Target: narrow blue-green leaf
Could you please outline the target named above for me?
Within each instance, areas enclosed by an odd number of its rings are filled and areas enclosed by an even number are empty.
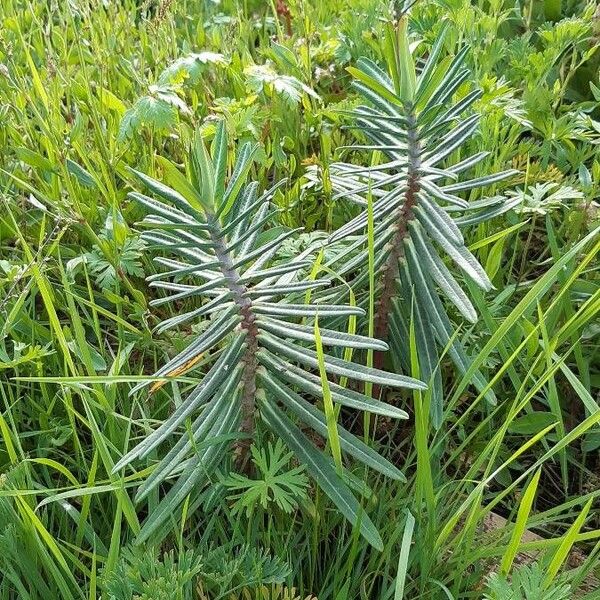
[[[271,429],[282,438],[286,444],[306,467],[319,486],[332,501],[344,516],[355,526],[360,527],[360,532],[367,541],[378,550],[383,550],[383,542],[378,532],[372,522],[337,473],[333,465],[291,421],[267,398],[261,405],[261,414]]]

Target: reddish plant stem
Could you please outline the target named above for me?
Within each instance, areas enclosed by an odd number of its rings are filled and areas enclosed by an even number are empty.
[[[276,7],[276,11],[279,17],[281,17],[285,20],[286,26],[286,33],[290,38],[292,35],[292,30],[291,13],[289,8],[284,0],[277,0]]]
[[[384,341],[389,338],[389,316],[391,312],[393,301],[397,294],[397,282],[399,275],[400,262],[404,255],[404,241],[408,235],[408,224],[414,217],[413,209],[417,203],[420,181],[421,151],[414,112],[410,110],[407,116],[408,123],[407,130],[408,159],[407,186],[402,204],[397,212],[397,218],[393,227],[395,231],[390,241],[387,245],[388,257],[380,272],[380,295],[376,304],[374,330],[375,337]],[[374,366],[379,369],[383,368],[385,355],[382,351],[375,351],[374,356]],[[376,398],[379,394],[379,388],[373,390]]]

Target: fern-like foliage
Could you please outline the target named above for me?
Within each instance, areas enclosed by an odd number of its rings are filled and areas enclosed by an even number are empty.
[[[271,555],[260,549],[242,546],[237,548],[219,547],[201,552],[194,550],[183,550],[177,554],[172,550],[158,557],[155,549],[149,548],[127,547],[123,549],[120,559],[115,568],[102,574],[101,585],[106,600],[163,600],[177,598],[182,600],[228,598],[232,592],[237,593],[241,590],[254,590],[258,595],[265,586],[280,585],[290,574],[290,566],[277,557]]]
[[[203,566],[202,558],[191,550],[183,551],[176,556],[172,550],[159,558],[154,549],[124,548],[121,553],[121,557],[114,570],[103,573],[100,584],[105,592],[103,596],[107,600],[165,600],[171,598],[179,598],[187,600],[194,598],[195,583]]]
[[[453,59],[440,59],[444,44],[444,34],[437,40],[422,68],[418,71],[408,43],[406,17],[402,17],[396,28],[390,26],[386,45],[387,73],[369,59],[361,59],[356,68],[349,69],[355,78],[354,86],[367,102],[348,113],[368,143],[351,146],[351,150],[370,150],[384,157],[383,162],[367,167],[338,162],[330,167],[331,182],[337,198],[343,198],[364,208],[362,212],[334,233],[329,242],[347,241],[344,247],[327,265],[348,279],[356,292],[368,285],[366,237],[369,197],[373,206],[377,305],[375,319],[375,337],[389,341],[397,365],[410,365],[407,352],[408,324],[413,317],[422,379],[432,382],[432,418],[439,426],[442,418],[442,383],[439,369],[440,349],[448,348],[449,355],[463,373],[471,361],[455,335],[455,328],[445,308],[445,301],[449,301],[468,322],[476,322],[477,314],[471,301],[443,257],[449,258],[474,285],[485,291],[493,287],[486,273],[466,246],[461,227],[483,221],[508,210],[513,205],[498,196],[469,203],[458,194],[498,182],[516,173],[511,170],[469,179],[462,176],[487,156],[483,152],[454,161],[453,157],[477,130],[479,117],[468,112],[480,95],[479,90],[471,91],[453,103],[454,94],[469,80],[469,70],[463,66],[467,50],[463,47]],[[482,375],[478,372],[473,380],[480,390],[486,385]],[[383,356],[379,354],[375,365],[381,367]],[[494,401],[493,392],[487,392],[487,399]]]
[[[328,456],[316,448],[296,423],[296,419],[325,438],[332,431],[325,414],[305,398],[323,399],[322,379],[315,372],[321,367],[330,375],[392,387],[425,388],[424,384],[414,379],[354,363],[329,353],[322,357],[316,344],[316,332],[323,346],[345,351],[349,349],[385,351],[386,342],[323,327],[316,329],[316,318],[364,315],[362,309],[341,304],[307,304],[302,301],[307,291],[331,286],[330,280],[309,278],[307,253],[277,260],[277,251],[297,230],[271,235],[267,226],[274,216],[269,201],[279,184],[261,194],[256,183],[246,183],[255,148],[248,144],[242,147],[228,177],[228,144],[223,123],[219,125],[212,147],[212,158],[199,134],[190,153],[187,179],[170,163],[163,161],[171,187],[139,172],[133,173],[160,200],[135,192],[130,195],[150,210],[142,237],[150,247],[178,258],[159,256],[155,260],[168,270],[149,277],[151,285],[167,291],[167,295],[151,301],[154,306],[198,297],[206,300],[197,308],[168,319],[159,325],[159,332],[191,321],[208,320],[206,328],[188,347],[156,372],[159,377],[182,374],[203,357],[212,363],[200,382],[166,420],[117,463],[115,471],[146,457],[168,441],[193,419],[138,490],[137,500],[143,499],[169,476],[177,480],[141,529],[140,539],[145,539],[166,519],[194,487],[204,483],[221,460],[232,436],[237,436],[238,465],[245,465],[258,413],[269,428],[292,450],[311,476],[353,524],[360,522],[361,532],[373,545],[382,546],[379,535],[366,515],[359,516],[361,508]],[[397,468],[349,432],[337,426],[341,449],[370,467],[397,479],[404,477]],[[332,382],[328,386],[335,403],[400,419],[407,415],[399,409]]]
[[[542,600],[568,600],[573,597],[573,590],[569,584],[559,582],[555,582],[549,586],[546,583],[547,571],[536,562],[529,565],[522,565],[513,570],[512,575],[509,579],[497,573],[493,573],[489,576],[483,598],[487,600]]]
[[[202,589],[212,592],[209,597],[227,597],[228,592],[238,592],[242,589],[258,589],[265,585],[281,584],[292,573],[289,565],[277,556],[273,556],[261,549],[244,546],[234,550],[224,547],[219,547],[206,553],[202,570]]]

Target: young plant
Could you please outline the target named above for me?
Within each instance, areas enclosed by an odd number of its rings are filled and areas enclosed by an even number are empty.
[[[323,353],[323,347],[385,351],[388,344],[374,339],[317,326],[317,318],[363,315],[361,308],[339,304],[307,304],[303,302],[305,292],[330,286],[331,281],[308,276],[307,252],[278,260],[277,251],[297,230],[281,232],[267,229],[273,215],[269,201],[280,183],[261,195],[255,182],[246,183],[256,149],[248,143],[242,147],[228,178],[228,145],[224,125],[220,122],[213,142],[212,159],[201,137],[197,134],[189,159],[189,180],[167,161],[161,161],[173,188],[141,173],[132,171],[160,201],[134,191],[130,196],[150,210],[142,238],[154,249],[178,256],[180,260],[159,256],[155,260],[169,270],[149,277],[152,286],[169,291],[168,295],[152,300],[153,307],[171,302],[177,308],[184,299],[205,298],[203,305],[170,318],[160,324],[159,331],[201,319],[209,320],[203,332],[184,350],[157,371],[156,377],[178,376],[196,367],[201,359],[212,364],[175,412],[117,463],[115,471],[144,458],[166,442],[171,442],[176,431],[186,428],[138,490],[137,500],[142,500],[168,477],[178,476],[176,482],[146,520],[139,538],[145,540],[197,486],[204,484],[223,457],[232,437],[236,437],[238,467],[245,468],[257,416],[293,451],[315,481],[354,525],[360,522],[361,533],[376,547],[382,547],[379,535],[348,488],[340,461],[334,466],[327,454],[317,449],[288,414],[327,439],[336,460],[339,448],[372,468],[401,481],[401,471],[335,422],[301,394],[332,403],[397,418],[406,418],[404,411],[332,382],[323,385],[324,374],[385,386],[423,389],[426,385],[412,378],[388,373]],[[141,383],[132,391],[138,391],[148,383]]]
[[[243,590],[256,592],[266,585],[282,584],[290,573],[290,568],[284,561],[267,553],[261,549],[244,546],[237,548],[219,546],[213,549],[200,552],[196,550],[183,550],[177,553],[172,550],[158,557],[155,549],[147,548],[125,547],[122,551],[120,560],[114,569],[104,573],[101,579],[101,586],[110,600],[180,600],[229,598],[231,593]]]
[[[233,492],[227,499],[233,500],[233,513],[245,511],[249,517],[259,504],[265,511],[275,507],[286,513],[290,513],[297,509],[299,503],[307,498],[308,479],[306,478],[304,465],[286,469],[294,453],[286,452],[283,444],[279,438],[273,446],[270,442],[266,448],[259,449],[253,444],[250,449],[253,463],[261,476],[257,479],[251,479],[240,473],[230,473],[228,477],[223,480],[223,484],[228,491]]]
[[[543,594],[544,600],[567,600],[573,597],[573,592],[570,585],[557,583],[542,592],[544,580],[546,576],[546,570],[537,563],[522,565],[515,569],[510,580],[501,574],[494,573],[489,576],[483,598],[487,600],[537,600]]]
[[[332,234],[330,242],[346,241],[345,246],[326,265],[348,279],[356,293],[369,285],[367,238],[364,232],[368,223],[368,199],[373,200],[375,286],[376,302],[374,318],[375,337],[389,341],[395,364],[410,367],[406,343],[411,315],[415,322],[418,357],[423,379],[432,383],[432,420],[438,427],[442,420],[442,384],[439,367],[441,349],[445,349],[461,372],[467,371],[471,360],[456,336],[456,328],[447,314],[443,299],[450,301],[466,321],[474,323],[478,318],[471,300],[443,259],[444,254],[451,259],[472,284],[484,291],[490,290],[492,285],[485,271],[466,246],[461,227],[481,222],[504,212],[517,202],[507,202],[501,197],[485,198],[469,203],[458,194],[496,183],[514,174],[512,170],[466,179],[461,176],[486,157],[485,151],[456,160],[464,143],[477,132],[479,116],[466,114],[480,96],[477,90],[464,94],[454,103],[453,98],[469,79],[469,71],[463,65],[468,48],[462,48],[454,58],[440,59],[446,36],[440,35],[421,69],[417,70],[414,51],[410,49],[407,31],[406,16],[388,29],[385,50],[388,74],[368,58],[359,60],[357,67],[348,69],[355,77],[354,86],[369,105],[360,105],[348,114],[354,119],[358,131],[370,143],[350,146],[351,150],[372,152],[371,167],[338,162],[330,167],[330,178],[337,197],[346,199],[364,208],[361,213]],[[480,390],[487,384],[480,372],[473,381]],[[375,365],[382,368],[383,354],[376,352]],[[487,399],[494,401],[493,392],[487,391]]]

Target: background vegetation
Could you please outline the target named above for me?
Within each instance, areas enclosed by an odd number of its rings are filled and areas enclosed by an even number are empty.
[[[0,566],[0,598],[255,598],[260,600],[447,598],[540,599],[599,598],[596,579],[600,574],[600,476],[598,206],[600,171],[600,8],[579,0],[420,0],[411,7],[408,32],[419,67],[446,29],[440,58],[451,57],[466,44],[469,76],[455,97],[474,87],[483,91],[470,110],[482,115],[476,132],[447,160],[448,165],[485,150],[475,176],[515,169],[509,177],[461,195],[470,203],[497,197],[512,207],[494,218],[462,227],[466,247],[478,258],[494,288],[487,292],[461,278],[479,318],[471,324],[450,306],[454,337],[474,360],[474,368],[459,370],[442,343],[439,353],[443,410],[430,420],[428,393],[374,389],[409,415],[405,421],[379,415],[368,419],[336,406],[338,421],[406,475],[402,482],[345,457],[346,477],[381,537],[383,550],[374,549],[309,477],[290,447],[261,426],[253,433],[252,468],[243,474],[226,460],[205,485],[196,485],[162,525],[139,537],[170,483],[134,503],[135,490],[153,472],[162,449],[117,472],[113,467],[132,446],[168,418],[186,386],[202,374],[205,364],[176,381],[154,380],[152,393],[128,394],[135,383],[155,372],[204,331],[206,320],[157,333],[154,327],[199,303],[151,308],[148,303],[161,295],[144,280],[157,272],[152,249],[139,233],[145,209],[126,195],[140,185],[127,167],[161,178],[167,161],[183,165],[196,130],[210,143],[223,120],[232,151],[247,142],[259,144],[249,175],[263,190],[286,178],[271,200],[279,211],[268,224],[275,236],[303,227],[278,250],[282,262],[316,246],[360,212],[335,189],[335,164],[342,160],[365,166],[381,162],[369,149],[342,149],[358,139],[345,114],[359,104],[351,70],[363,56],[385,67],[385,32],[394,11],[382,0],[319,1],[81,0],[3,0],[0,6]],[[408,354],[405,375],[421,377],[417,332],[409,309],[403,346]],[[475,385],[475,370],[489,383],[497,403],[484,401],[489,388]],[[357,317],[360,332],[373,332],[373,319]],[[331,437],[315,438],[315,444],[332,454]],[[319,271],[318,252],[306,252]],[[386,370],[400,370],[386,358]]]

